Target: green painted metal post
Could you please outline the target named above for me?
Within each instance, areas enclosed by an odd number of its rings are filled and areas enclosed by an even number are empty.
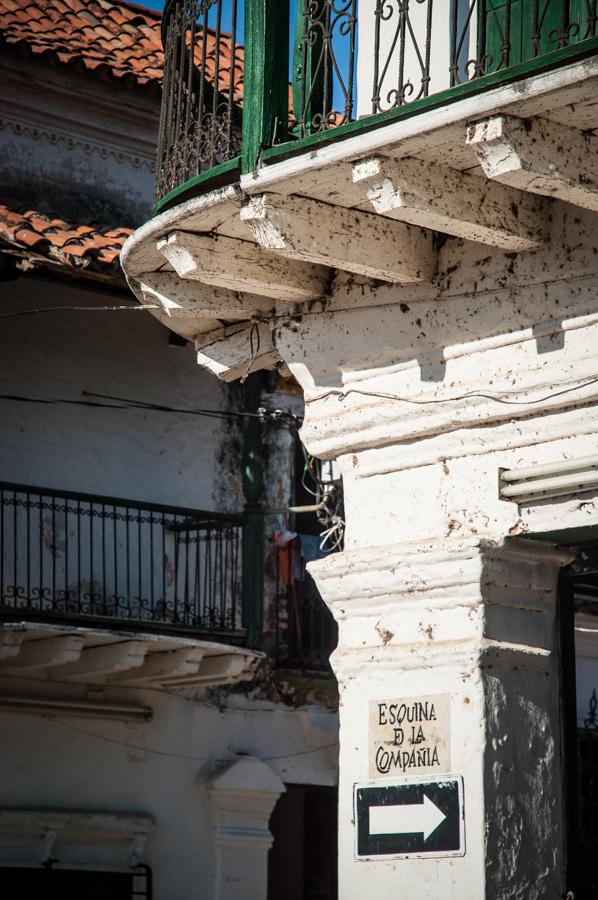
[[[287,139],[289,107],[289,30],[290,8],[289,0],[245,0],[245,30],[244,97],[242,144],[242,170],[245,174],[257,168],[262,150],[270,147],[277,141],[283,141]]]
[[[243,625],[247,629],[249,644],[258,644],[263,628],[264,600],[264,552],[265,526],[263,510],[264,478],[262,427],[259,419],[246,417],[243,427],[242,483],[245,500],[245,512],[246,520],[243,531],[242,557],[243,579]],[[244,386],[244,408],[246,412],[255,412],[260,405],[261,394],[259,373],[249,376]]]

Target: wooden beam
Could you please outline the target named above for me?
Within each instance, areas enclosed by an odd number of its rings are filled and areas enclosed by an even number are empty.
[[[11,659],[19,655],[24,638],[24,632],[14,631],[0,631],[0,660]]]
[[[252,372],[264,369],[273,369],[282,361],[273,342],[271,327],[267,323],[259,322],[240,326],[224,327],[197,337],[195,343],[198,364],[225,382],[230,382]]]
[[[226,654],[219,656],[205,656],[197,675],[183,679],[174,679],[169,682],[170,686],[193,684],[198,685],[202,684],[211,685],[228,683],[239,680],[245,669],[251,670],[250,662],[243,654]]]
[[[368,198],[376,212],[411,224],[511,251],[520,251],[536,247],[542,239],[542,219],[540,203],[521,192],[448,167],[413,158],[393,160],[376,157],[355,163],[353,169],[354,181],[363,185]]]
[[[556,198],[589,210],[598,211],[598,138],[588,136],[569,126],[539,118],[523,120],[505,116],[493,116],[468,127],[467,142],[476,152],[479,161],[487,177],[503,184],[512,186],[531,193]]]
[[[300,302],[320,298],[330,277],[325,269],[292,262],[282,262],[271,255],[265,253],[253,243],[220,236],[174,232],[158,243],[158,248],[181,278],[191,279],[235,291],[241,291],[281,300]]]
[[[182,279],[174,272],[148,272],[139,276],[140,288],[147,302],[159,302],[168,316],[174,318],[186,317],[247,320],[253,315],[271,312],[273,305],[272,301],[263,297],[215,287]]]
[[[431,234],[361,211],[339,207],[311,199],[270,194],[264,194],[251,198],[241,209],[241,219],[249,225],[256,240],[263,249],[290,259],[319,264],[395,283],[411,283],[431,280],[435,269],[435,259]]]
[[[85,637],[76,635],[59,636],[26,642],[22,645],[21,652],[11,664],[11,667],[22,669],[32,669],[59,665],[76,662],[80,657],[82,649],[85,643]]]
[[[117,643],[107,644],[83,650],[79,661],[55,668],[53,674],[61,679],[78,681],[102,677],[110,674],[140,667],[143,663],[147,652],[147,643],[142,641],[123,641]]]
[[[142,665],[136,669],[133,675],[128,676],[126,672],[108,676],[108,682],[117,681],[128,684],[136,684],[146,682],[167,682],[173,678],[188,677],[198,672],[204,655],[204,650],[200,647],[184,647],[180,649],[163,652],[154,652],[148,655]]]

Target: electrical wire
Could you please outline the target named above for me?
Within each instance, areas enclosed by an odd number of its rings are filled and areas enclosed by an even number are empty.
[[[88,311],[92,312],[107,311],[112,311],[159,309],[162,307],[158,304],[131,304],[129,305],[92,307],[90,306],[59,306],[22,310],[0,313],[0,319],[13,318],[32,315],[58,311]]]
[[[239,755],[226,758],[210,757],[202,757],[166,751],[134,744],[89,731],[60,720],[54,716],[42,715],[41,718],[77,733],[114,745],[122,746],[128,749],[151,754],[158,756],[197,762],[231,762]],[[259,757],[261,761],[267,762],[293,758],[303,756],[338,747],[338,740],[330,744],[308,750],[267,757]]]
[[[593,376],[582,383],[550,393],[538,398],[523,400],[513,400],[505,399],[505,395],[476,391],[467,392],[463,394],[440,398],[416,399],[389,393],[370,391],[354,388],[350,388],[346,390],[333,388],[326,391],[316,397],[304,399],[305,404],[309,405],[320,401],[332,396],[336,396],[343,400],[348,396],[352,394],[421,406],[444,404],[473,398],[484,399],[504,405],[528,406],[544,402],[573,392],[598,383],[598,376]]]
[[[180,408],[150,402],[91,392],[82,391],[83,396],[99,399],[80,400],[61,398],[44,398],[10,394],[0,394],[0,400],[49,405],[66,405],[121,410],[142,410],[223,419],[225,420],[255,418],[263,422],[279,423],[283,425],[296,424],[293,414],[263,409],[259,412]],[[98,400],[109,401],[115,402],[98,402]]]
[[[317,518],[323,529],[320,533],[320,550],[334,552],[341,550],[343,545],[345,526],[345,522],[340,513],[342,505],[342,490],[338,489],[336,485],[331,485],[322,481],[319,470],[319,462],[314,456],[310,455],[303,444],[301,444],[304,460],[304,465],[301,480],[301,486],[307,493],[316,499],[318,506],[316,513]],[[312,490],[307,484],[306,480],[308,472],[316,489]]]
[[[82,395],[108,401],[114,401],[124,405],[124,408],[137,409],[145,409],[166,412],[174,412],[183,414],[211,416],[229,418],[241,417],[246,418],[260,418],[260,414],[242,411],[226,410],[215,410],[203,409],[191,410],[184,408],[174,407],[149,401],[145,401],[116,395],[104,394],[83,390]]]
[[[260,350],[260,335],[258,322],[253,322],[251,326],[249,334],[250,354],[250,358],[246,368],[240,379],[240,383],[244,384],[248,377]]]

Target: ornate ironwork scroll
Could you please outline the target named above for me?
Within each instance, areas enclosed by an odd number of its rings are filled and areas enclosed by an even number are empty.
[[[241,565],[240,552],[242,525],[240,517],[64,492],[0,483],[0,616],[11,618],[24,615],[43,620],[79,621],[83,619],[100,619],[146,627],[153,625],[197,630],[235,630],[241,627]]]
[[[238,42],[239,14],[242,0],[171,0],[165,10],[163,20],[164,66],[163,91],[158,146],[155,196],[156,200],[200,173],[239,154],[243,93],[243,49]]]
[[[298,0],[293,67],[293,113],[296,120],[295,131],[299,136],[319,132],[352,120],[355,97],[356,36],[357,22],[357,0]]]
[[[374,18],[373,79],[372,113],[382,112],[431,95],[464,82],[488,75],[596,35],[597,31],[597,0],[447,0],[375,0]]]

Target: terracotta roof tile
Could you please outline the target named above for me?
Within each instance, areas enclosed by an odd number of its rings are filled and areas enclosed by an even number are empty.
[[[122,0],[24,0],[0,0],[0,42],[8,46],[26,46],[33,55],[48,57],[65,64],[79,64],[89,71],[105,72],[116,78],[131,79],[135,85],[160,87],[164,60],[161,38],[161,14]],[[232,43],[230,35],[222,34],[220,40],[218,86],[225,91],[229,88]],[[214,80],[217,42],[213,32],[207,31],[206,72],[208,78]],[[243,48],[237,45],[235,52],[235,98],[240,101],[242,96]],[[201,40],[195,50],[199,59],[202,54]]]
[[[0,203],[0,250],[27,257],[34,253],[38,262],[62,266],[68,269],[86,270],[91,273],[120,278],[119,255],[126,238],[132,233],[132,229],[122,227],[113,228],[95,223],[74,223],[30,209],[25,205],[6,200]]]
[[[116,79],[131,74],[139,85],[160,84],[163,62],[159,13],[120,0],[34,0],[16,3],[12,0],[0,0],[0,35],[4,43],[9,46],[24,45],[36,56],[50,55],[65,63],[80,62],[90,70],[103,63]],[[123,33],[126,28],[127,40],[123,40]]]

